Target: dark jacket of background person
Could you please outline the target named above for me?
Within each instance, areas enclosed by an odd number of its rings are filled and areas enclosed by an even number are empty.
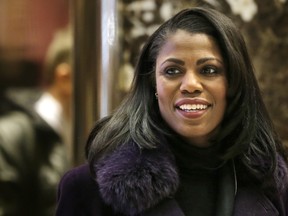
[[[0,215],[23,216],[53,215],[55,207],[56,188],[59,180],[65,171],[69,168],[67,158],[67,153],[62,140],[58,134],[36,113],[33,107],[35,101],[40,97],[41,93],[33,91],[17,93],[17,97],[22,101],[12,101],[6,100],[6,104],[10,103],[10,108],[1,114],[0,121]]]
[[[287,155],[266,109],[242,35],[229,18],[217,11],[201,7],[182,10],[162,25],[149,37],[140,54],[136,68],[132,88],[126,99],[111,115],[101,119],[96,123],[88,138],[86,148],[87,164],[69,171],[62,179],[59,186],[57,216],[80,215],[153,215],[240,216],[288,216],[288,207],[287,203],[288,187]],[[209,105],[206,109],[188,107],[194,105],[201,105],[201,100],[207,100]],[[210,86],[225,87],[225,95]],[[204,175],[204,178],[192,179],[206,172],[210,172],[216,175]],[[215,55],[218,62],[223,62],[220,67],[210,59],[215,60]],[[220,107],[216,113],[218,103],[226,105]],[[223,113],[223,118],[212,121]],[[208,93],[213,93],[213,99],[209,99]],[[209,49],[217,44],[220,48]],[[217,99],[218,93],[223,96]],[[213,129],[205,130],[212,125]]]

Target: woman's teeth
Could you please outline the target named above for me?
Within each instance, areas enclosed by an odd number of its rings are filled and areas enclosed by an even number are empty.
[[[208,105],[200,104],[184,104],[178,107],[180,108],[180,109],[184,111],[190,111],[203,110],[207,109]]]

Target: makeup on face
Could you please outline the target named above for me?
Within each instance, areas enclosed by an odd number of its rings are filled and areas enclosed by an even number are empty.
[[[194,34],[181,30],[177,30],[174,34],[169,36],[167,40],[161,48],[156,60],[156,88],[158,95],[158,103],[160,111],[162,117],[170,127],[190,144],[201,147],[206,147],[211,145],[209,141],[212,136],[215,135],[224,115],[226,107],[226,95],[227,87],[226,70],[221,52],[218,45],[212,37],[205,34]]]

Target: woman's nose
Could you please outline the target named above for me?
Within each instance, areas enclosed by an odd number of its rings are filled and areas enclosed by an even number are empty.
[[[202,92],[203,88],[202,81],[201,83],[201,78],[193,71],[187,71],[185,75],[182,80],[180,88],[180,91],[183,93],[193,93],[198,92],[196,93]]]

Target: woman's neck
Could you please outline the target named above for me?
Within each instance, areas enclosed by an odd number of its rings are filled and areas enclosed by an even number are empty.
[[[224,164],[223,160],[221,160],[220,156],[220,152],[219,145],[215,144],[211,146],[204,148],[193,146],[186,142],[182,139],[179,137],[175,137],[171,138],[168,138],[168,141],[175,156],[177,164],[178,164],[179,168],[184,168],[190,170],[200,169],[207,170],[213,170],[217,169],[223,165],[221,164]]]

